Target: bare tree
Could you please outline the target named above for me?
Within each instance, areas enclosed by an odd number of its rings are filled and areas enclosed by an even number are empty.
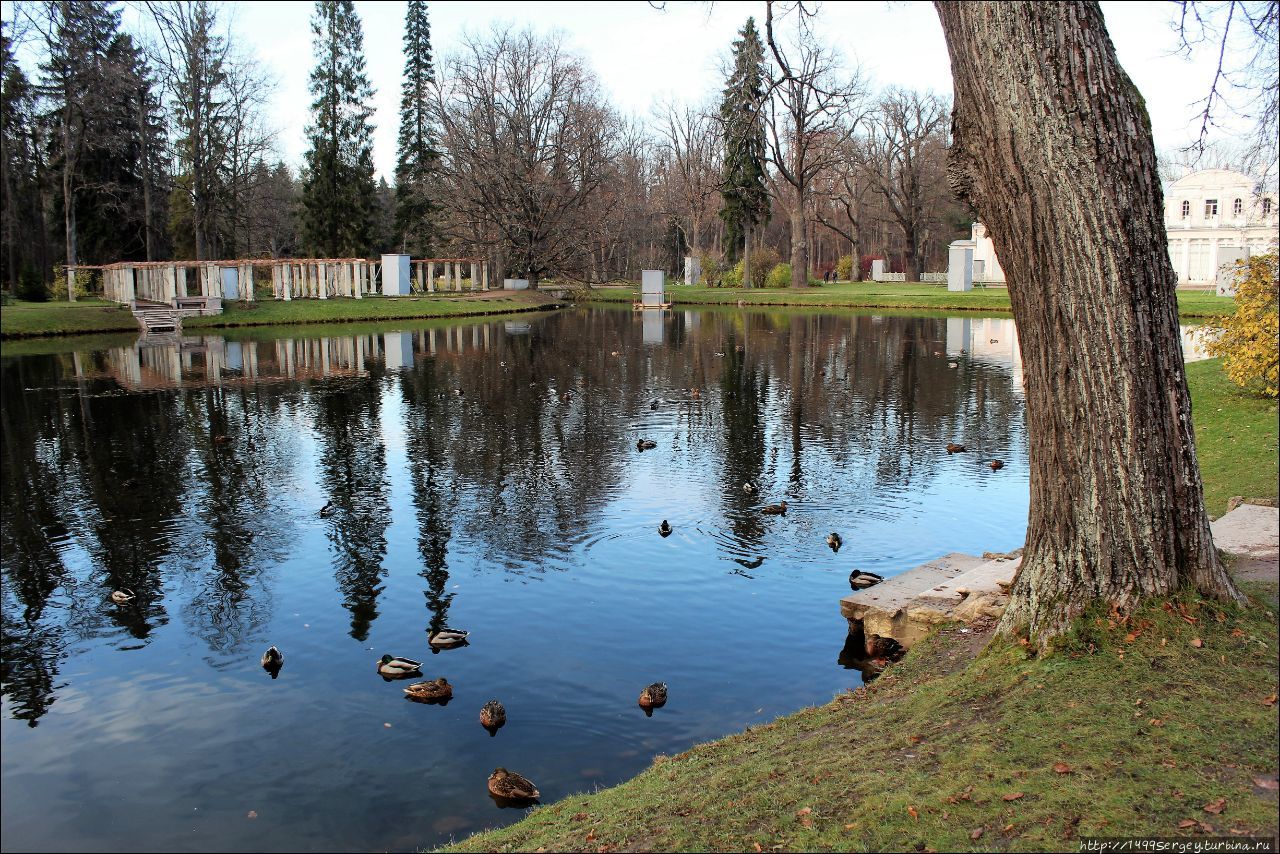
[[[930,220],[937,214],[938,190],[945,180],[946,123],[949,115],[949,104],[934,94],[891,88],[884,93],[869,123],[869,132],[856,154],[862,157],[867,174],[884,200],[892,218],[902,233],[905,245],[904,272],[907,281],[918,281],[923,263],[921,243]]]
[[[456,242],[477,241],[490,245],[502,267],[528,275],[531,287],[550,274],[581,275],[590,265],[588,243],[590,202],[608,176],[619,145],[619,119],[606,102],[595,77],[579,58],[568,53],[559,36],[543,37],[531,31],[497,27],[485,38],[465,36],[459,52],[446,60],[432,99],[431,116],[441,130],[441,180],[448,198],[442,231]]]
[[[703,225],[715,215],[711,202],[719,195],[720,181],[721,138],[716,120],[708,108],[668,103],[659,106],[656,112],[658,131],[661,138],[659,148],[669,166],[668,174],[673,178],[671,189],[680,202],[680,215],[685,221],[685,234],[692,255],[699,256],[704,248]]]
[[[772,95],[765,106],[771,163],[780,181],[790,188],[792,197],[790,208],[792,288],[808,287],[809,254],[806,213],[811,185],[815,178],[837,160],[844,143],[851,138],[861,121],[865,87],[857,73],[847,77],[840,75],[838,59],[832,50],[820,44],[809,30],[804,20],[811,15],[802,2],[795,7],[798,19],[798,35],[789,53],[780,46],[774,31],[774,1],[767,3],[766,39],[775,62],[771,83]]]
[[[1252,132],[1239,157],[1240,168],[1257,175],[1264,182],[1273,177],[1277,164],[1280,117],[1280,0],[1208,2],[1204,0],[1181,0],[1176,23],[1180,51],[1189,57],[1199,49],[1216,51],[1215,71],[1199,115],[1200,128],[1197,140],[1188,150],[1202,156],[1208,147],[1211,129],[1216,126],[1223,113],[1237,115],[1253,123]]]

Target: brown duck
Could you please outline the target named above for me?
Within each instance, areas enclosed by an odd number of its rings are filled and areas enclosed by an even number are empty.
[[[785,500],[777,504],[765,505],[760,511],[765,514],[776,515],[785,515],[787,511],[787,503]]]
[[[437,679],[411,684],[403,689],[407,698],[416,701],[433,703],[447,700],[453,697],[452,687],[443,676]]]
[[[488,788],[491,794],[496,797],[509,800],[526,801],[538,800],[540,793],[533,783],[519,774],[500,767],[491,774],[488,780]]]
[[[960,453],[966,451],[966,448],[963,444],[949,443],[946,446],[946,450],[948,454]]]
[[[666,704],[668,695],[666,683],[652,683],[643,689],[639,697],[639,705],[649,715],[654,708],[660,708]]]
[[[496,730],[504,725],[506,721],[506,713],[503,704],[495,699],[487,702],[480,711],[479,716],[480,722],[485,729],[490,731],[491,735],[496,734]]]

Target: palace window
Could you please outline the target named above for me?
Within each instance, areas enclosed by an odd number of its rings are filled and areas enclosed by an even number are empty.
[[[1240,198],[1235,198],[1233,205],[1233,214],[1237,216],[1241,215],[1243,212],[1243,200]]]
[[[1218,213],[1218,201],[1215,199],[1206,199],[1205,204],[1204,214],[1206,218],[1216,216]]]
[[[1272,211],[1272,199],[1268,197],[1262,200],[1262,212],[1264,216],[1270,215]]]
[[[1181,204],[1181,215],[1183,219],[1189,218],[1191,210],[1191,206],[1189,201],[1185,200]]]

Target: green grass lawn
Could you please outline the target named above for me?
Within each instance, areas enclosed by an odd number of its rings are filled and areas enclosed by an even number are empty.
[[[967,652],[984,639],[949,628],[916,648],[870,687],[676,756],[657,758],[649,769],[620,786],[541,807],[513,826],[470,837],[451,851],[660,851],[1075,850],[1081,836],[1275,835],[1277,828],[1276,793],[1253,782],[1276,776],[1277,722],[1275,706],[1277,630],[1275,614],[1262,605],[1240,610],[1184,598],[1148,602],[1123,624],[1098,611],[1079,619],[1072,647],[1038,659],[1014,645],[997,641],[973,662]],[[679,686],[673,685],[669,709],[679,702]],[[466,781],[482,792],[484,780]]]
[[[242,326],[373,321],[414,318],[457,317],[503,313],[538,308],[543,301],[540,295],[516,294],[509,296],[480,299],[461,293],[417,298],[411,297],[280,301],[266,300],[253,303],[225,302],[222,315],[184,318],[183,329],[221,328]],[[138,331],[138,325],[127,307],[100,300],[82,300],[75,303],[57,302],[36,303],[16,302],[0,308],[0,338],[10,339],[39,336],[118,331]]]
[[[966,293],[951,293],[941,284],[856,282],[819,285],[806,289],[738,289],[675,285],[668,286],[668,292],[676,304],[735,304],[740,301],[754,305],[839,306],[877,308],[912,308],[972,311],[1010,311],[1008,292],[1005,288],[978,288]],[[1233,299],[1197,291],[1178,291],[1180,314],[1185,317],[1200,317],[1234,312]],[[637,288],[594,288],[588,292],[591,299],[606,301],[633,301]]]
[[[1246,394],[1228,379],[1222,370],[1220,360],[1215,359],[1187,364],[1187,375],[1191,396],[1197,451],[1204,486],[1206,510],[1215,517],[1225,513],[1228,499],[1237,494],[1247,498],[1276,497],[1280,467],[1277,450],[1280,445],[1280,433],[1277,426],[1277,401]]]
[[[138,324],[127,307],[103,300],[80,300],[75,303],[59,302],[14,302],[0,307],[0,338],[74,334],[79,333],[121,331],[138,331]]]

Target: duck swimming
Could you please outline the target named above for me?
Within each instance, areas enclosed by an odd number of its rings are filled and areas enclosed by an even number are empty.
[[[827,534],[826,541],[827,545],[831,548],[833,552],[838,552],[843,542],[841,536],[835,532]]]
[[[270,673],[273,679],[277,677],[283,665],[284,658],[281,652],[273,645],[266,650],[261,659],[262,667]]]
[[[656,441],[645,439],[639,439],[636,444],[637,450],[641,451],[653,449],[657,447]]]
[[[1004,465],[1003,461],[996,459],[989,463],[990,468],[994,471],[1002,469]]]
[[[776,515],[785,515],[787,510],[787,503],[785,500],[777,504],[765,505],[760,511],[765,514]]]
[[[665,538],[671,534],[673,530],[668,521],[664,519],[659,526],[658,531],[661,536]]]
[[[756,486],[749,481],[744,482],[742,488],[745,493],[750,494],[756,494],[758,490]]]
[[[431,632],[428,641],[434,652],[438,648],[450,648],[466,644],[469,631],[451,629],[446,627]]]
[[[451,699],[453,694],[452,687],[444,677],[433,680],[411,684],[403,689],[404,693],[408,699],[420,702],[439,703]]]
[[[504,768],[498,767],[491,775],[488,780],[488,788],[491,794],[498,798],[519,801],[528,801],[537,800],[541,794],[531,781],[517,773],[511,772]]]
[[[651,715],[653,709],[660,708],[666,704],[668,695],[666,683],[657,682],[645,687],[640,694],[638,703],[647,715]]]
[[[966,448],[963,444],[949,443],[946,446],[946,450],[948,454],[960,453],[966,451]]]
[[[399,678],[420,674],[421,663],[407,658],[397,657],[387,654],[378,661],[378,672],[383,676],[390,679]]]
[[[111,601],[116,604],[126,604],[136,598],[136,594],[131,591],[126,589],[113,591],[110,595]]]
[[[506,723],[506,713],[503,704],[495,699],[487,702],[480,711],[479,716],[480,722],[485,729],[489,731],[491,736],[496,735],[496,731]]]

